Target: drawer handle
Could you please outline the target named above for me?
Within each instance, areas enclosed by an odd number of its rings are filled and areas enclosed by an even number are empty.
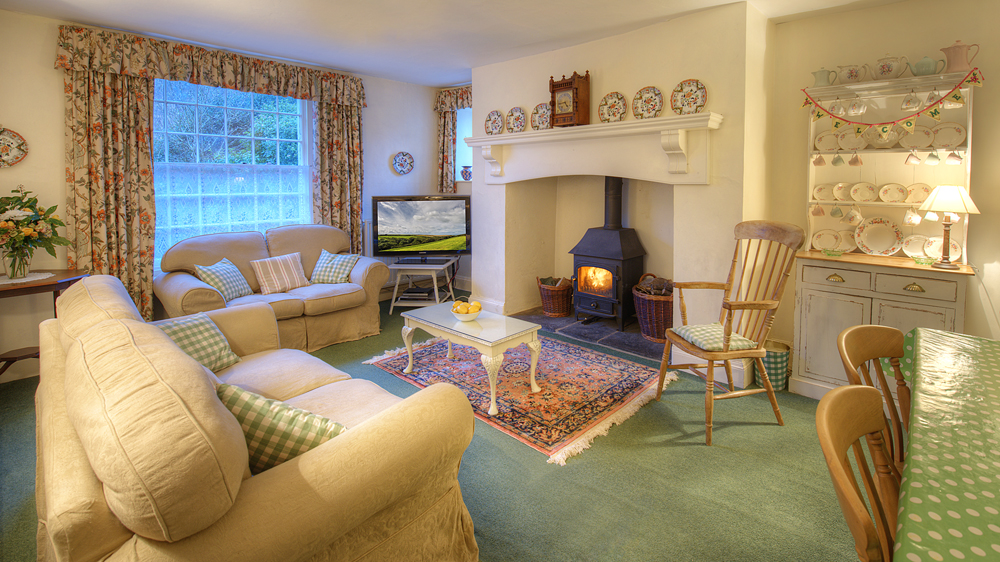
[[[905,291],[918,292],[925,292],[927,291],[914,281],[903,288]]]
[[[831,282],[844,283],[845,279],[841,276],[838,274],[834,273],[827,277],[826,280]]]

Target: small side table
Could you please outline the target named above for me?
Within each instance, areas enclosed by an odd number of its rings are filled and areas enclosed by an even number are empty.
[[[439,271],[444,275],[447,283],[446,287],[451,300],[455,300],[452,283],[448,278],[448,269],[458,262],[459,257],[448,257],[444,258],[429,258],[425,260],[418,258],[405,258],[388,266],[391,271],[397,273],[389,312],[391,316],[394,306],[422,307],[440,303],[437,282]],[[434,296],[434,300],[426,299],[404,299],[398,297],[399,284],[401,279],[404,275],[422,275],[431,277]]]
[[[22,283],[13,283],[0,285],[0,298],[5,298],[49,292],[53,293],[53,311],[56,315],[56,300],[61,292],[80,279],[89,275],[85,270],[35,270],[41,273],[53,273],[54,275],[43,279],[26,281]],[[15,363],[20,360],[39,357],[39,347],[27,347],[0,354],[0,359],[3,363],[0,367],[0,376]]]

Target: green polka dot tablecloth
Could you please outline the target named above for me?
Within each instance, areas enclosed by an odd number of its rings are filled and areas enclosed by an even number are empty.
[[[914,332],[911,424],[900,496],[896,551],[893,561],[1000,560],[1000,342],[976,337],[918,327]]]

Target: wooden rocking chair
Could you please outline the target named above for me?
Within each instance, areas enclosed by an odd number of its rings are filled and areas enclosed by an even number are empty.
[[[674,286],[678,296],[683,327],[667,329],[656,400],[660,399],[667,369],[687,369],[705,378],[706,444],[712,445],[713,411],[714,401],[767,392],[779,426],[784,424],[772,386],[767,376],[762,359],[766,354],[764,345],[797,251],[804,241],[804,231],[796,225],[767,221],[748,221],[737,224],[734,231],[737,242],[729,275],[726,283],[696,282],[676,282]],[[706,325],[688,326],[683,289],[714,289],[724,291],[719,322]],[[761,376],[763,388],[736,391],[733,384],[731,360],[753,359]],[[670,355],[673,346],[708,362],[704,364],[670,364]],[[723,362],[728,381],[728,392],[715,396],[714,366],[715,362]]]

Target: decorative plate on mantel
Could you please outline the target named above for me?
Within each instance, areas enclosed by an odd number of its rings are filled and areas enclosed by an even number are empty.
[[[509,132],[514,133],[522,132],[525,127],[525,111],[520,107],[513,107],[508,113],[506,119],[506,127]]]
[[[656,118],[660,113],[663,107],[663,99],[662,94],[658,88],[652,86],[641,89],[634,97],[633,102],[633,114],[636,119]]]
[[[549,103],[539,103],[533,110],[530,119],[531,127],[536,130],[552,129],[551,118],[551,109]]]
[[[485,132],[489,135],[494,135],[501,134],[504,129],[504,116],[502,112],[498,110],[494,110],[489,113],[485,122]]]
[[[24,138],[16,132],[9,129],[0,128],[0,168],[12,166],[22,161],[26,156],[28,152],[28,146]]]
[[[679,115],[685,115],[703,112],[707,101],[707,90],[702,82],[695,79],[689,79],[681,82],[674,89],[671,96],[671,106],[674,112]]]
[[[627,114],[627,102],[625,97],[619,92],[611,92],[603,98],[598,108],[598,112],[601,122],[606,123],[623,121]]]

